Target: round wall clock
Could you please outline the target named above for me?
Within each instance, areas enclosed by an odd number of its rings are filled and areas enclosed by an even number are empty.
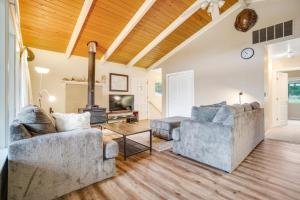
[[[254,49],[252,48],[246,48],[242,50],[241,53],[241,57],[244,59],[249,59],[253,57],[254,55]]]

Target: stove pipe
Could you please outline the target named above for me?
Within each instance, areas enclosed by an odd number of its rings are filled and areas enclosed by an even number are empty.
[[[107,119],[106,112],[106,108],[102,108],[96,105],[95,104],[95,59],[97,44],[98,43],[94,41],[90,41],[87,45],[88,45],[88,52],[89,56],[88,67],[88,102],[86,106],[86,108],[79,108],[78,111],[80,113],[86,112],[90,112],[91,115],[90,122],[92,124],[106,123]]]
[[[96,54],[97,42],[93,41],[89,41],[87,45],[88,45],[88,52],[89,56],[88,67],[88,103],[86,107],[90,109],[95,105],[95,58]]]

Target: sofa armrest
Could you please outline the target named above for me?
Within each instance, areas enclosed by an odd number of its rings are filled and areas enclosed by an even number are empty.
[[[220,123],[204,122],[195,121],[191,120],[186,120],[181,123],[180,132],[180,141],[173,141],[173,152],[187,157],[192,159],[218,168],[227,171],[231,171],[232,166],[233,146],[233,130],[231,126],[226,126]]]
[[[106,159],[110,159],[114,158],[118,156],[119,148],[118,143],[116,141],[110,140],[112,141],[104,141],[104,158]]]
[[[178,128],[173,129],[172,134],[172,139],[175,141],[180,141],[180,127],[176,127]]]
[[[9,147],[9,151],[8,160],[11,161],[21,162],[24,164],[29,164],[34,163],[35,166],[48,168],[52,166],[58,167],[58,168],[66,162],[72,160],[87,160],[86,155],[91,154],[87,157],[94,159],[103,159],[103,149],[102,132],[98,129],[84,129],[80,130],[76,130],[67,132],[61,132],[42,135],[27,139],[20,140],[12,143]]]
[[[22,199],[26,200],[37,199],[42,199],[42,197],[47,197],[56,198],[64,194],[101,180],[105,177],[104,168],[103,149],[102,132],[98,129],[86,129],[74,131],[54,133],[38,136],[32,138],[20,140],[12,143],[9,147],[8,162],[8,177],[9,181],[8,192],[10,199]]]

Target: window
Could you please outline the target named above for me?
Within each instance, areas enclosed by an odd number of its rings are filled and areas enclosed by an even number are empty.
[[[16,113],[16,93],[18,86],[15,84],[17,79],[16,76],[16,68],[17,64],[16,51],[16,38],[12,20],[11,16],[9,14],[8,1],[4,0],[0,0],[0,62],[0,149],[6,148],[9,143],[9,126],[12,121],[15,117]]]
[[[155,82],[155,94],[158,95],[162,95],[162,83],[160,82]]]
[[[8,46],[7,48],[8,28],[8,18],[7,1],[3,0],[0,0],[0,53],[0,149],[5,148],[7,145],[7,136],[6,131],[8,127],[6,122],[7,116],[7,99],[6,95],[7,77],[7,63],[8,61],[7,56],[7,52]]]
[[[289,103],[294,104],[300,104],[300,80],[296,80],[294,81],[290,81],[288,87],[288,95]]]

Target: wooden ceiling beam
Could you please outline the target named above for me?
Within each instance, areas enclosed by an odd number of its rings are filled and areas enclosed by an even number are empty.
[[[132,30],[138,23],[152,6],[156,1],[157,0],[145,0],[145,1],[135,14],[124,28],[116,38],[112,44],[110,46],[102,57],[101,60],[102,63],[106,62],[106,60],[110,57],[123,41]]]
[[[199,37],[215,26],[222,21],[228,16],[237,10],[245,7],[245,1],[243,0],[239,0],[239,2],[232,6],[222,14],[214,20],[213,20],[208,24],[190,37],[183,42],[167,54],[157,61],[154,64],[147,68],[147,70],[151,70],[156,68],[162,63],[189,44],[197,38]],[[265,0],[248,0],[246,1],[249,5],[250,4],[263,1]]]
[[[216,19],[220,17],[220,10],[217,3],[214,3],[214,4],[211,14],[212,20],[218,20]]]
[[[95,0],[85,0],[81,10],[75,26],[73,31],[69,42],[65,53],[68,58],[70,57],[72,53],[79,36],[84,24],[89,13]]]
[[[133,66],[143,57],[152,49],[157,45],[171,33],[185,21],[196,12],[198,11],[201,6],[201,4],[206,0],[197,0],[187,9],[174,21],[162,32],[150,43],[131,60],[127,65],[129,66]]]

